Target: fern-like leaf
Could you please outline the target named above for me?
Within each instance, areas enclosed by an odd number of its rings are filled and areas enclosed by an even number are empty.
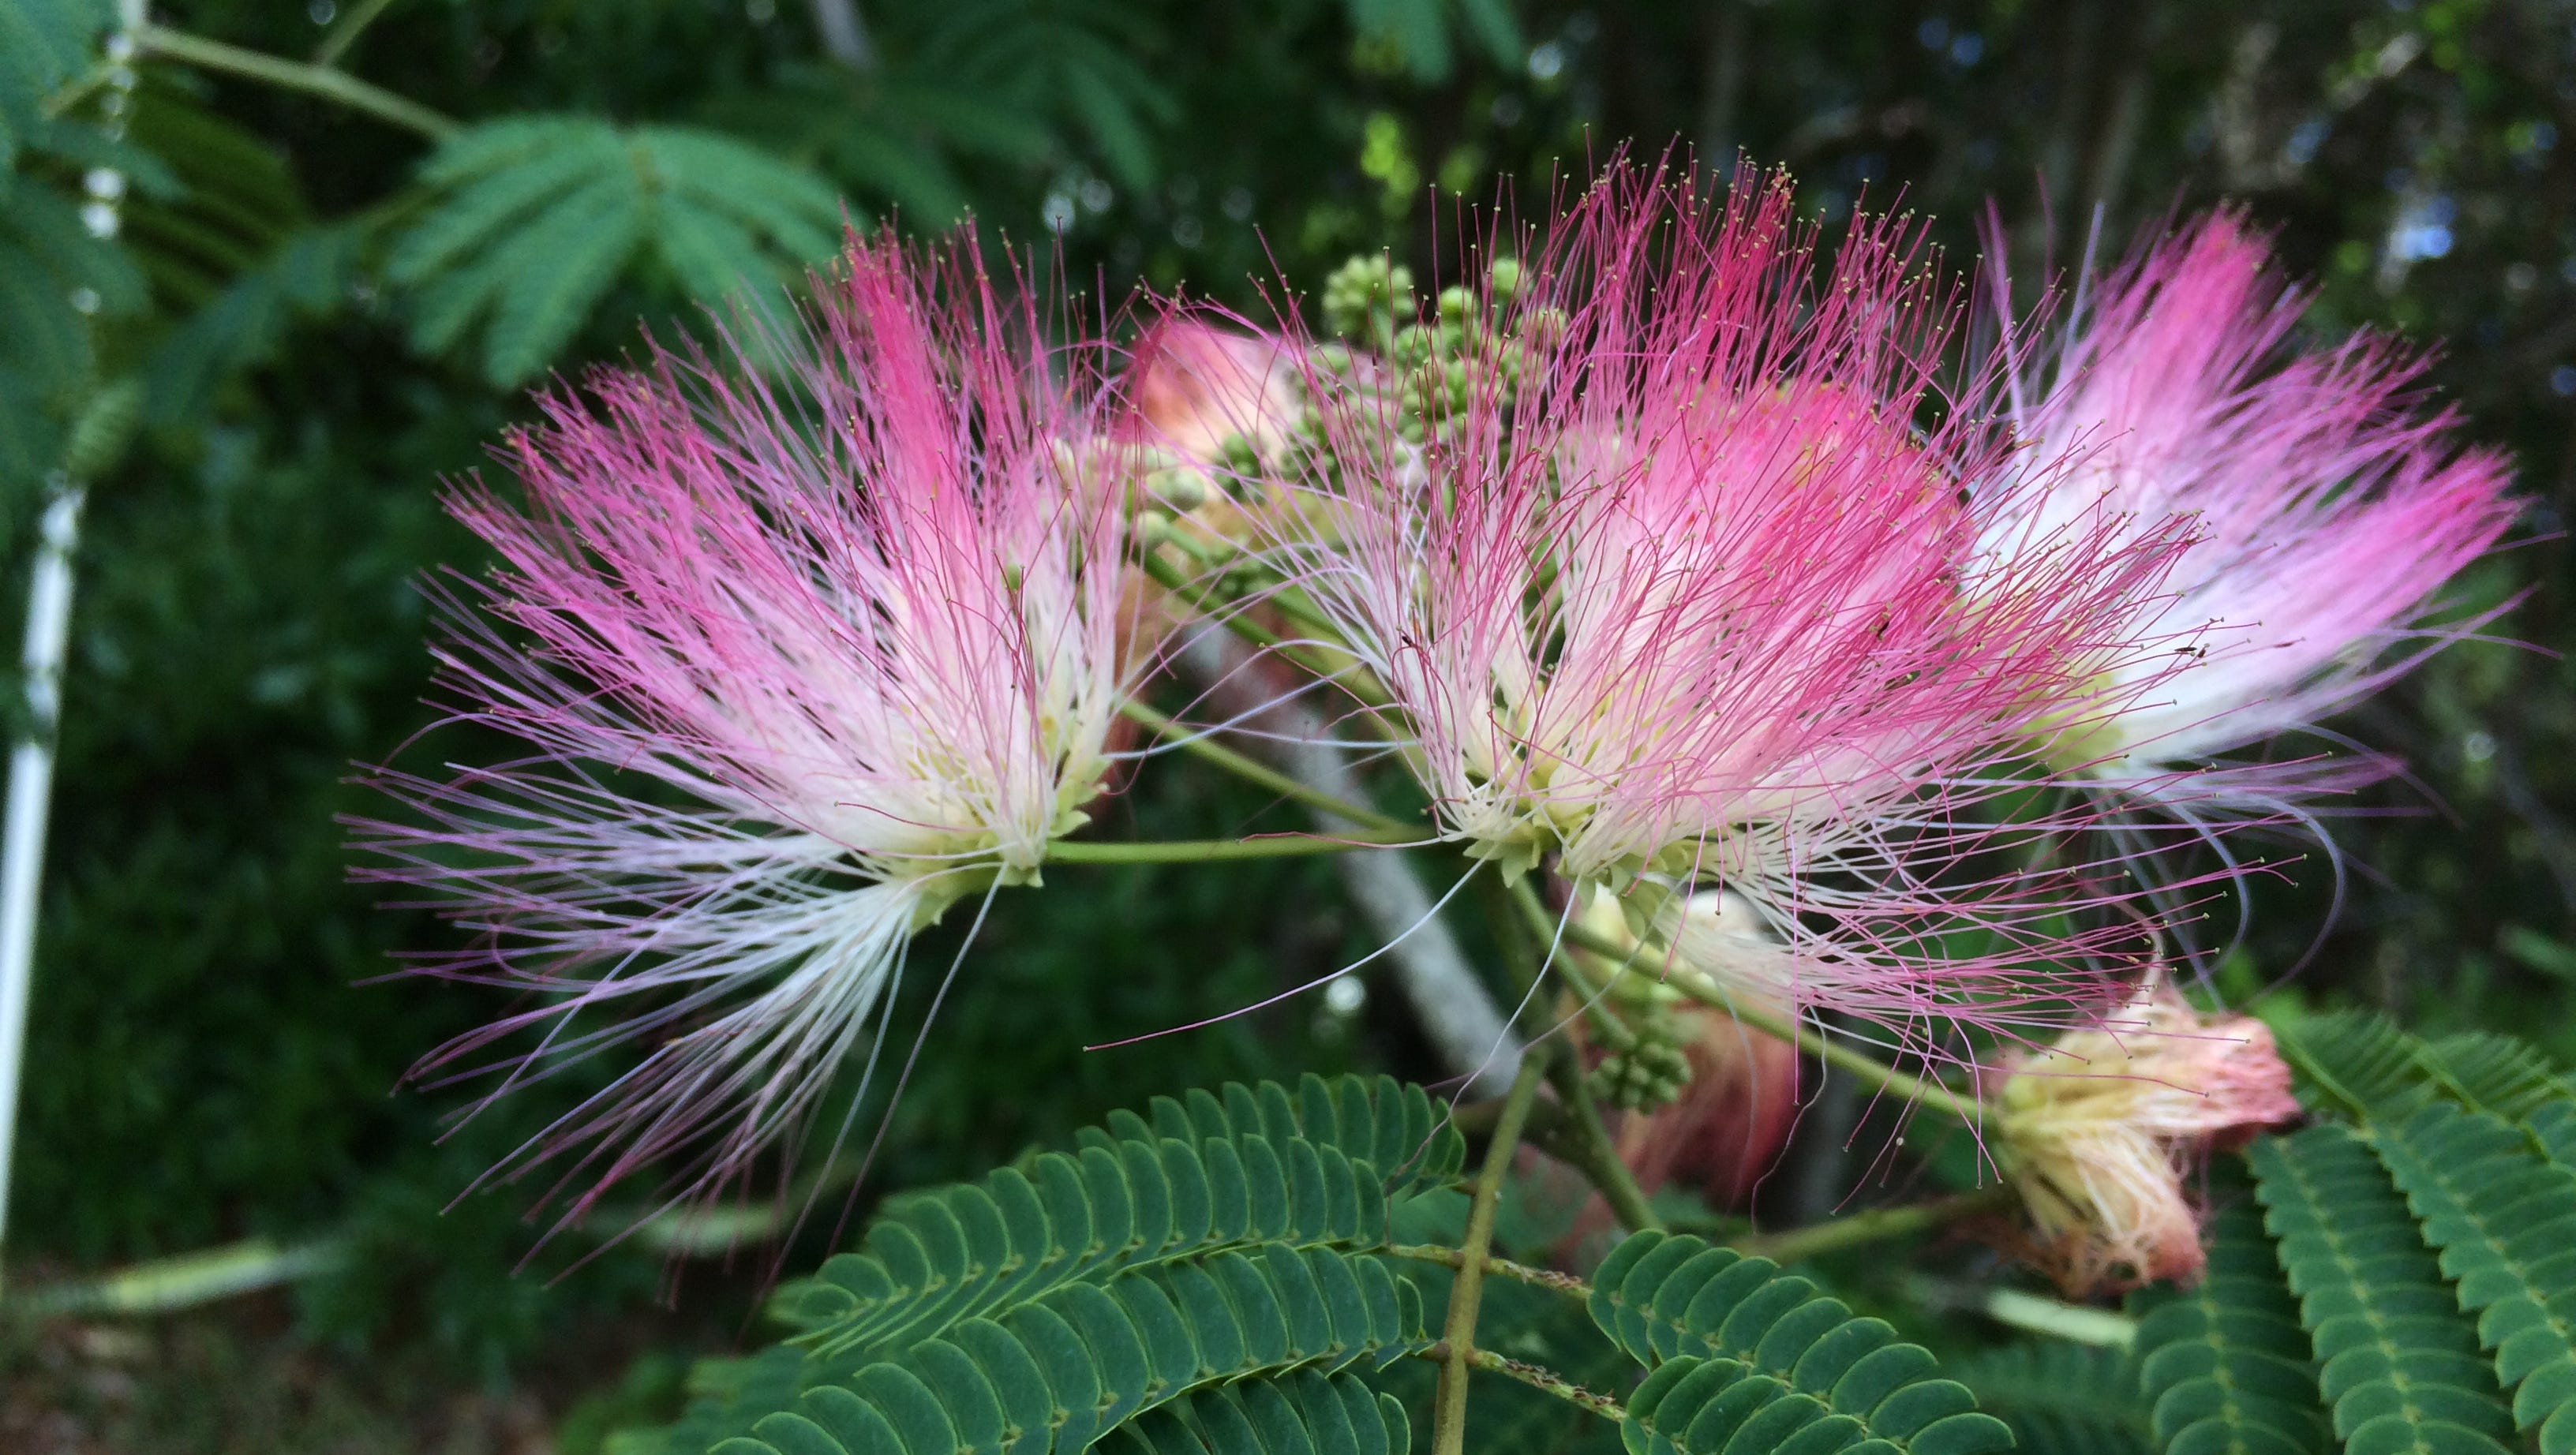
[[[2362,1120],[2407,1115],[2427,1097],[2429,1081],[2416,1058],[2416,1042],[2382,1013],[2354,1009],[2304,1018],[2278,1032],[2278,1044],[2294,1071],[2300,1098],[2307,1105]]]
[[[861,1252],[839,1255],[773,1300],[772,1313],[797,1330],[793,1342],[740,1360],[709,1361],[693,1382],[691,1414],[659,1442],[630,1448],[692,1452],[876,1365],[922,1357],[923,1350],[1062,1305],[1097,1310],[1101,1289],[1127,1289],[1152,1316],[1155,1292],[1183,1315],[1207,1371],[1290,1366],[1315,1360],[1362,1309],[1376,1349],[1405,1341],[1419,1324],[1418,1297],[1365,1252],[1387,1243],[1390,1201],[1451,1182],[1465,1146],[1421,1088],[1354,1077],[1331,1083],[1309,1075],[1295,1090],[1268,1083],[1154,1102],[1147,1117],[1123,1112],[1081,1137],[1076,1153],[1045,1153],[975,1183],[897,1197],[868,1228]],[[1220,1313],[1241,1311],[1239,1329]]]
[[[2366,1123],[2400,1123],[2424,1106],[2440,1100],[2519,1121],[2570,1097],[2572,1091],[2536,1049],[2508,1037],[2473,1031],[2426,1041],[2407,1033],[2380,1012],[2352,1009],[2299,1020],[2280,1034],[2280,1047],[2294,1069],[2303,1103]]]
[[[1525,49],[1509,0],[1345,0],[1349,19],[1361,40],[1390,48],[1417,79],[1432,82],[1446,81],[1453,68],[1451,28],[1455,23],[1496,62],[1508,70],[1521,62]]]
[[[63,419],[96,368],[90,317],[129,314],[143,307],[147,296],[144,278],[124,249],[90,235],[75,203],[46,185],[19,185],[0,197],[0,486],[26,486],[57,464],[63,443]]]
[[[133,171],[130,159],[89,165],[119,165],[132,183],[122,211],[121,240],[133,253],[166,311],[180,315],[205,305],[237,277],[258,267],[310,220],[310,207],[285,157],[250,130],[222,116],[171,84],[152,84],[138,90],[126,150],[151,161],[151,176]]]
[[[1027,112],[1062,117],[1085,135],[1104,168],[1124,185],[1141,188],[1152,183],[1155,167],[1153,133],[1179,119],[1178,102],[1136,59],[1131,17],[1117,7],[1091,0],[976,0],[952,8],[926,45],[917,70],[971,79]]]
[[[2449,1097],[2469,1109],[2489,1112],[2508,1120],[2522,1120],[2549,1104],[2568,1100],[2571,1089],[2537,1048],[2512,1037],[2474,1030],[2424,1041],[2418,1058]]]
[[[2549,1158],[2562,1166],[2576,1167],[2576,1100],[2560,1100],[2543,1106],[2529,1115],[2525,1123],[2532,1136]]]
[[[1409,1455],[1411,1432],[1403,1411],[1390,1397],[1373,1393],[1357,1378],[1300,1371],[1285,1380],[1259,1382],[1207,1391],[1161,1408],[1122,1429],[1099,1447],[1115,1455]]]
[[[2516,1392],[2513,1411],[2518,1427],[2537,1430],[2543,1455],[2567,1455],[2576,1450],[2576,1171],[2537,1155],[2528,1137],[2500,1117],[2438,1105],[2424,1109],[2400,1127],[2382,1128],[2374,1138],[2383,1162],[2423,1224],[2425,1238],[2439,1251],[2442,1270],[2456,1281],[2461,1307],[2478,1315],[2478,1340],[2491,1353],[2500,1384]]]
[[[2146,1455],[2162,1446],[2152,1440],[2149,1407],[2140,1392],[2136,1362],[2128,1351],[2049,1340],[2006,1346],[1945,1364],[1945,1371],[1970,1389],[1981,1407],[2011,1426],[2020,1449],[2035,1455]]]
[[[339,304],[356,275],[361,238],[353,229],[333,226],[294,236],[262,265],[239,276],[165,338],[147,366],[146,381],[150,412],[156,420],[177,421],[207,410],[223,380],[240,369],[267,360],[283,340],[290,322],[323,314]]]
[[[2499,1453],[2514,1427],[2487,1362],[2396,1186],[2359,1136],[2341,1126],[2321,1125],[2290,1137],[2259,1140],[2249,1151],[2266,1217],[2320,1368],[2320,1390],[2330,1404],[2335,1432],[2353,1455]]]
[[[2211,1216],[2206,1233],[2208,1267],[2199,1283],[2187,1291],[2165,1287],[2137,1297],[2140,1319],[2134,1356],[2154,1444],[2172,1455],[2323,1455],[2332,1448],[2329,1420],[2319,1390],[2309,1339],[2301,1326],[2298,1302],[2286,1284],[2259,1208],[2246,1199],[2224,1205]]]
[[[1645,1232],[1624,1239],[1596,1273],[1590,1311],[1601,1328],[1638,1360],[1657,1370],[1638,1395],[1721,1399],[1720,1385],[1746,1389],[1725,1399],[1772,1401],[1768,1387],[1803,1397],[1869,1439],[1921,1455],[1959,1455],[2012,1448],[2012,1434],[2002,1422],[1981,1412],[1967,1387],[1939,1376],[1931,1353],[1903,1340],[1882,1320],[1861,1317],[1802,1277],[1785,1273],[1768,1259],[1745,1256],[1694,1237]],[[1652,1404],[1637,1418],[1678,1442],[1677,1430],[1700,1431],[1703,1415],[1655,1414]],[[1688,1394],[1668,1370],[1678,1361],[1690,1361]],[[1683,1443],[1685,1450],[1718,1447]]]
[[[1381,1260],[1273,1245],[1256,1257],[1229,1251],[1171,1266],[1134,1269],[1104,1284],[1072,1283],[999,1319],[971,1318],[891,1359],[867,1363],[808,1389],[789,1407],[751,1425],[751,1439],[719,1444],[742,1455],[947,1455],[962,1451],[1010,1451],[1020,1455],[1082,1450],[1130,1420],[1216,1386],[1374,1366],[1427,1347],[1419,1302],[1407,1302]]]
[[[1924,1452],[1999,1451],[2013,1449],[2010,1431],[1987,1415],[1952,1415],[1933,1421],[1902,1441],[1875,1432],[1885,1421],[1868,1421],[1832,1399],[1808,1394],[1739,1360],[1682,1355],[1658,1365],[1629,1400],[1623,1432],[1632,1451],[1703,1455],[1833,1455],[1843,1451],[1907,1449]]]
[[[8,341],[0,365],[42,391],[63,388],[87,375],[91,361],[86,314],[129,314],[142,306],[147,296],[143,276],[123,250],[90,234],[74,202],[46,187],[22,186],[0,204],[0,337]]]
[[[47,125],[40,106],[46,96],[96,61],[96,41],[114,17],[110,0],[12,0],[0,8],[0,196],[8,191],[6,172],[20,147]]]
[[[619,274],[645,257],[656,261],[691,295],[709,302],[741,286],[779,277],[790,265],[819,263],[834,252],[842,225],[841,202],[828,185],[804,170],[729,137],[690,127],[619,128],[594,118],[540,117],[507,120],[469,129],[443,144],[420,173],[438,200],[396,244],[386,265],[389,281],[414,292],[413,342],[424,351],[446,352],[481,325],[483,372],[496,384],[518,383],[542,369],[591,314]]]

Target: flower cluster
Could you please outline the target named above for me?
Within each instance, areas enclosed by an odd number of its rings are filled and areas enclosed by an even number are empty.
[[[534,993],[536,1004],[433,1055],[423,1069],[494,1077],[494,1095],[623,1040],[655,1042],[644,1062],[564,1117],[532,1153],[595,1144],[583,1161],[601,1186],[676,1153],[681,1187],[703,1192],[745,1176],[758,1150],[800,1136],[826,1085],[869,1039],[913,933],[965,895],[1035,878],[1052,842],[1080,825],[1111,764],[1106,739],[1149,643],[1135,640],[1117,495],[1084,487],[1061,444],[1095,432],[1096,402],[1044,372],[1029,308],[1001,302],[970,261],[859,242],[819,300],[813,332],[784,382],[671,353],[543,400],[541,422],[508,441],[525,505],[473,488],[456,495],[455,513],[496,549],[503,570],[453,603],[441,660],[466,720],[527,742],[526,757],[437,781],[387,775],[415,815],[361,828],[386,877],[432,885],[487,944],[439,970]],[[526,1034],[537,1049],[478,1065],[478,1053]]]
[[[2407,665],[2445,577],[2496,542],[2511,513],[2500,459],[2451,446],[2452,421],[2410,409],[2411,364],[2375,342],[2282,359],[2292,318],[2233,218],[2207,220],[2099,282],[2053,342],[2016,327],[1992,369],[1954,367],[1959,305],[1910,222],[1860,217],[1828,251],[1783,178],[1744,172],[1720,195],[1616,166],[1523,258],[1492,258],[1417,315],[1402,269],[1362,263],[1326,290],[1337,338],[1169,310],[1111,371],[1104,345],[1043,338],[1035,303],[1001,295],[968,255],[856,241],[805,332],[757,340],[784,372],[666,352],[553,397],[506,451],[526,501],[463,490],[456,510],[499,554],[499,573],[456,591],[443,658],[464,719],[527,743],[519,759],[434,779],[385,774],[409,815],[364,830],[385,877],[432,886],[484,942],[436,971],[526,991],[535,1003],[427,1063],[509,1089],[626,1039],[651,1048],[527,1153],[575,1150],[599,1186],[672,1155],[680,1193],[741,1182],[765,1149],[801,1146],[845,1067],[866,1097],[912,934],[953,905],[1104,847],[1067,842],[1110,777],[1117,719],[1174,726],[1135,700],[1171,629],[1240,632],[1268,650],[1258,680],[1329,694],[1409,768],[1428,811],[1412,828],[1348,803],[1317,805],[1510,885],[1612,1059],[1595,1077],[1631,1115],[1631,1148],[1740,1192],[1785,1137],[1802,1025],[1827,1011],[1918,1062],[2004,1060],[2000,1149],[2070,1280],[2184,1268],[2177,1170],[2192,1147],[2290,1109],[2258,1026],[2199,1023],[2146,968],[2207,870],[2163,870],[2140,811],[2169,808],[2176,838],[2216,834],[2200,804],[2268,802],[2350,778],[2314,764],[2260,771],[2205,760],[2314,722]],[[1209,848],[1116,845],[1130,861]]]
[[[2009,451],[1961,388],[1942,392],[1944,346],[1954,317],[1905,223],[1862,218],[1826,260],[1783,179],[1743,175],[1722,200],[1616,172],[1580,201],[1543,253],[1517,266],[1478,333],[1518,341],[1520,363],[1441,396],[1436,429],[1403,428],[1421,392],[1308,384],[1323,469],[1238,482],[1291,497],[1265,514],[1258,550],[1393,704],[1419,745],[1414,761],[1441,834],[1514,875],[1537,866],[1621,893],[1637,923],[1678,930],[1678,890],[1720,886],[1740,896],[1761,934],[1696,967],[1736,994],[1849,1012],[1908,1037],[1935,1011],[2010,1020],[2015,1009],[2105,996],[2091,962],[2136,936],[2125,920],[2069,921],[2137,892],[2100,853],[2033,872],[2030,850],[2095,816],[2004,824],[1992,807],[2030,782],[2020,764],[2050,711],[2086,721],[2128,707],[2175,669],[2173,656],[2133,633],[2194,533],[2185,517],[2071,519],[2025,552],[1981,551],[1980,537],[2049,478],[1963,502],[1962,483],[2002,473]]]

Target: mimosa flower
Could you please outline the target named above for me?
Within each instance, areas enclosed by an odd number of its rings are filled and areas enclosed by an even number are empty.
[[[1299,376],[1289,344],[1282,340],[1224,329],[1186,316],[1172,316],[1149,330],[1130,351],[1127,392],[1143,439],[1200,466],[1218,466],[1236,451],[1266,457],[1282,447],[1303,411]]]
[[[652,1160],[679,1154],[674,1186],[702,1192],[745,1177],[761,1149],[801,1139],[826,1085],[878,1027],[912,934],[964,895],[1036,877],[1053,840],[1079,826],[1110,765],[1105,740],[1134,672],[1120,577],[1120,491],[1068,478],[1065,441],[1093,435],[1087,360],[1071,355],[1073,390],[1049,382],[1031,304],[1002,302],[972,264],[970,239],[942,258],[856,241],[842,276],[822,281],[812,336],[791,341],[793,384],[668,353],[542,400],[542,422],[511,437],[503,454],[526,488],[524,508],[478,487],[457,494],[455,513],[496,549],[504,568],[453,608],[441,659],[464,721],[524,741],[527,757],[438,782],[387,774],[418,820],[362,825],[364,845],[394,862],[372,876],[424,884],[485,943],[443,972],[529,992],[537,1003],[428,1057],[422,1071],[502,1072],[492,1096],[624,1040],[652,1046],[645,1060],[525,1149],[530,1160],[588,1144],[575,1169],[603,1187]],[[524,1036],[533,1047],[470,1063]]]
[[[2074,1296],[2156,1280],[2197,1278],[2204,1266],[2198,1215],[2184,1191],[2185,1177],[2202,1158],[2299,1114],[2288,1071],[2268,1027],[2248,1016],[2200,1016],[2169,987],[2157,981],[2104,1028],[2068,1034],[2046,1051],[2012,1057],[1999,1093],[1994,1145],[2032,1220],[2038,1257]]]
[[[2040,354],[2043,378],[2016,383],[2009,399],[2026,469],[1999,475],[1984,549],[2006,555],[2108,521],[2191,517],[2197,537],[2132,637],[2163,642],[2182,671],[2135,653],[2102,671],[2123,686],[2161,679],[2060,745],[2061,759],[2089,764],[2096,777],[2153,795],[2266,808],[2371,775],[2371,765],[2346,759],[2245,766],[2182,777],[2176,772],[2318,723],[2381,686],[2465,628],[2434,623],[2439,589],[2460,568],[2494,546],[2517,513],[2503,456],[2458,444],[2455,415],[2416,408],[2422,361],[2367,336],[2318,352],[2288,346],[2307,299],[2271,276],[2267,251],[2234,214],[2217,213],[2153,244],[2079,300],[2076,317]]]
[[[1822,279],[1784,181],[1743,176],[1722,205],[1618,173],[1584,197],[1493,324],[1533,350],[1513,383],[1479,382],[1428,444],[1411,444],[1383,396],[1314,393],[1319,426],[1342,472],[1297,483],[1273,555],[1416,730],[1419,771],[1442,834],[1515,874],[1547,859],[1578,885],[1721,886],[1741,893],[1779,940],[1769,990],[1798,1009],[1823,1004],[1899,1024],[1980,988],[2031,1004],[2065,991],[2052,977],[2083,957],[2062,929],[2069,904],[2122,893],[2053,873],[1994,878],[1963,894],[1954,882],[1970,859],[2032,833],[1971,822],[2005,780],[1986,773],[2025,748],[2031,703],[2093,696],[2097,654],[2117,645],[2179,545],[2181,533],[2071,525],[2051,554],[1979,556],[1979,519],[1957,487],[1999,464],[1976,421],[1949,419],[1919,431],[1950,316],[1905,224],[1860,218]],[[1970,928],[1989,933],[1973,953],[1935,943]]]

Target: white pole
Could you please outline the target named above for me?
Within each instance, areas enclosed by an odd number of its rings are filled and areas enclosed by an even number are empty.
[[[61,675],[66,650],[73,584],[72,565],[87,489],[85,474],[98,466],[80,457],[99,452],[95,440],[108,397],[103,391],[71,432],[64,468],[53,475],[31,576],[22,653],[27,732],[12,750],[5,817],[0,819],[0,1248],[4,1246],[31,988],[38,905],[61,705]],[[144,0],[118,0],[118,31],[108,38],[109,88],[101,103],[103,129],[111,140],[122,139],[136,81],[134,36],[146,21]],[[86,174],[82,222],[102,242],[118,236],[126,179],[120,171],[99,167]],[[100,306],[97,297],[84,289],[74,295],[73,306],[85,315]]]
[[[60,677],[66,648],[73,583],[71,560],[87,489],[66,475],[56,473],[32,572],[22,658],[29,732],[12,750],[5,821],[0,821],[0,1236],[4,1236],[31,983],[38,900],[54,766],[54,734],[60,718]]]

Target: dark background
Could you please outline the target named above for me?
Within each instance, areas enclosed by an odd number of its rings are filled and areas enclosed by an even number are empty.
[[[1491,200],[1499,177],[1526,212],[1617,145],[1786,164],[1828,218],[1867,202],[1922,210],[1959,265],[1992,198],[2024,258],[2077,256],[2097,216],[2107,248],[2221,198],[2239,201],[2314,289],[2317,336],[2376,326],[2442,351],[2431,378],[2474,436],[2515,452],[2528,509],[2511,546],[2456,583],[2463,607],[2520,599],[2487,640],[2456,646],[2337,726],[2413,765],[2336,821],[2346,887],[2314,856],[2260,890],[2248,938],[2221,980],[2240,999],[2297,968],[2283,995],[2382,1005],[2421,1027],[2505,1027],[2576,1058],[2576,807],[2567,551],[2576,370],[2576,4],[2300,0],[1564,5],[1492,0],[861,0],[395,0],[341,58],[353,73],[465,122],[536,112],[710,128],[803,168],[863,220],[893,210],[916,233],[971,211],[991,242],[1062,238],[1067,275],[1120,297],[1137,282],[1266,311],[1258,283],[1282,274],[1309,289],[1351,252],[1389,247],[1427,271],[1442,260],[1460,199]],[[348,1272],[178,1320],[0,1332],[0,1443],[15,1449],[583,1449],[612,1412],[666,1398],[680,1354],[737,1337],[758,1270],[549,1252],[524,1271],[526,1188],[445,1204],[558,1102],[545,1093],[436,1142],[451,1097],[394,1089],[412,1057],[497,1008],[477,992],[380,979],[397,949],[446,944],[446,929],[346,883],[338,815],[367,807],[351,763],[491,751],[451,733],[405,748],[426,722],[421,572],[478,558],[436,498],[526,406],[478,329],[429,338],[435,286],[399,265],[406,239],[438,205],[423,138],[315,98],[156,60],[145,65],[131,140],[166,165],[172,185],[130,203],[122,251],[143,286],[102,314],[92,355],[54,369],[0,338],[0,462],[10,603],[21,601],[48,433],[104,377],[151,382],[139,447],[97,488],[82,558],[8,1258],[12,1286],[252,1237],[353,1239]],[[1150,1093],[1240,1076],[1353,1066],[1424,1069],[1393,994],[1341,1016],[1311,1000],[1121,1052],[1077,1048],[1260,999],[1364,946],[1324,868],[1058,871],[1050,894],[1006,896],[899,1114],[887,1187],[969,1173]],[[568,371],[694,321],[683,279],[645,247],[548,336],[541,367]],[[164,25],[298,59],[349,18],[332,7],[210,1],[155,11]],[[1263,805],[1183,764],[1161,764],[1118,807],[1166,836],[1234,832]],[[1,214],[77,182],[77,160],[25,152]],[[858,18],[866,47],[835,57],[815,22],[826,11]]]

